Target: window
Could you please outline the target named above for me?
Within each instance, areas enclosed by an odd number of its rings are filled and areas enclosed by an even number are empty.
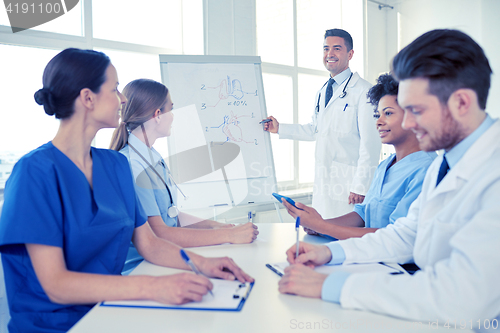
[[[293,27],[294,23],[293,18],[293,9],[292,2],[288,0],[256,0],[257,30],[258,56],[259,54],[263,62],[266,62],[294,66],[294,40]]]
[[[323,37],[326,29],[337,28],[341,27],[341,1],[329,0],[297,0],[297,44],[298,66],[306,68],[311,68],[323,71],[325,70],[321,61],[323,54]]]
[[[326,81],[324,75],[320,76],[307,74],[298,74],[298,81],[299,92],[298,97],[298,108],[299,112],[298,117],[298,123],[303,124],[311,122],[312,110],[316,103],[315,96],[317,91]],[[299,184],[311,184],[314,180],[314,166],[315,146],[315,142],[300,141],[298,144],[300,157],[298,167],[298,177]],[[317,58],[316,62],[322,63]]]
[[[51,140],[57,132],[59,122],[53,117],[47,116],[42,107],[36,104],[33,96],[35,91],[41,88],[43,70],[48,61],[60,51],[54,50],[6,45],[0,45],[0,53],[2,57],[0,64],[0,73],[2,73],[2,80],[0,80],[0,99],[2,106],[0,110],[0,161],[9,160],[8,155],[10,155],[10,163],[12,163],[12,154],[20,156],[29,151]]]
[[[350,68],[363,74],[363,0],[256,0],[257,44],[257,53],[262,59],[263,77],[268,115],[273,115],[281,123],[309,123],[314,109],[316,93],[328,78],[328,72],[324,69],[322,61],[323,51],[323,42],[325,30],[333,28],[344,28],[354,37],[356,55],[350,63]],[[271,139],[275,163],[276,176],[281,190],[311,189],[314,178],[314,155],[315,143],[305,141],[279,140],[277,135],[272,135]],[[349,18],[345,23],[343,17]]]
[[[44,68],[50,59],[63,49],[69,47],[88,48],[106,52],[117,69],[121,90],[130,81],[137,78],[149,78],[160,81],[159,54],[203,54],[203,0],[170,0],[166,1],[148,0],[137,1],[127,0],[108,0],[104,1],[80,0],[76,7],[65,14],[49,22],[31,29],[13,34],[4,5],[0,5],[0,52],[2,60],[0,66],[0,164],[3,177],[0,183],[0,192],[13,166],[21,156],[52,139],[57,132],[59,121],[45,114],[42,106],[37,105],[33,96],[35,92],[42,87],[42,76]],[[108,148],[113,129],[99,131],[94,141],[95,146]]]
[[[267,113],[273,115],[281,121],[290,123],[293,122],[293,115],[287,111],[293,108],[293,102],[292,93],[293,81],[291,76],[275,74],[263,73],[264,88],[266,96]],[[271,139],[275,165],[276,175],[278,182],[288,182],[293,181],[294,177],[293,160],[293,141],[289,140],[279,140],[277,135],[272,135]]]
[[[138,44],[169,48],[179,50],[182,48],[182,33],[176,33],[182,31],[182,0],[159,1],[155,0],[142,0],[139,2],[135,0],[107,0],[105,1],[92,1],[93,34],[95,38]]]

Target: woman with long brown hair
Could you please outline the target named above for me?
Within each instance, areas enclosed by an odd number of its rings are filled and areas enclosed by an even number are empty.
[[[228,225],[209,220],[201,220],[194,216],[179,211],[176,206],[176,187],[169,170],[162,157],[153,147],[156,139],[170,136],[173,119],[173,103],[167,87],[156,81],[145,79],[138,79],[127,84],[123,91],[128,101],[122,111],[122,120],[119,126],[114,132],[110,148],[119,151],[128,158],[134,176],[137,195],[148,217],[149,224],[157,236],[185,247],[204,246],[225,243],[250,243],[258,236],[257,227],[251,223],[236,226]],[[131,247],[128,259],[129,263],[140,261],[141,257]],[[176,228],[186,223],[188,227]]]

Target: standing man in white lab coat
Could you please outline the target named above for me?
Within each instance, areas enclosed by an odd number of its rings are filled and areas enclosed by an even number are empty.
[[[264,130],[279,134],[279,138],[309,141],[316,141],[315,156],[315,175],[312,205],[324,218],[332,218],[352,212],[354,204],[363,202],[364,197],[369,188],[374,171],[379,164],[381,144],[373,116],[373,111],[366,94],[372,85],[355,73],[351,73],[349,62],[354,54],[352,38],[349,33],[341,29],[330,29],[325,32],[323,62],[325,67],[330,73],[330,78],[316,94],[314,111],[311,123],[303,125],[297,124],[280,124],[273,116],[267,117],[273,121],[264,124]]]
[[[288,267],[279,287],[281,292],[319,298],[340,303],[343,307],[367,310],[424,322],[432,322],[449,328],[459,323],[475,330],[496,331],[500,323],[500,284],[497,279],[500,269],[500,166],[500,121],[492,119],[485,111],[492,70],[482,48],[467,35],[457,30],[435,30],[424,34],[402,50],[393,60],[393,73],[399,81],[398,102],[405,111],[403,126],[415,132],[421,149],[428,151],[444,149],[445,153],[434,160],[427,172],[420,195],[410,207],[407,217],[399,218],[394,224],[358,239],[335,242],[323,246],[301,243],[299,256],[295,258],[295,244],[287,253],[289,262],[296,264]],[[317,265],[324,264],[371,263],[380,261],[403,263],[414,261],[421,269],[413,275],[404,274],[392,275],[383,273],[355,274],[336,272],[328,276],[316,272],[303,264]]]

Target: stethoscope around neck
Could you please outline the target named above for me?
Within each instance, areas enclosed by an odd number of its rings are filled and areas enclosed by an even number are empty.
[[[158,177],[163,183],[167,190],[171,204],[167,211],[167,215],[171,218],[176,218],[179,214],[179,210],[174,204],[173,198],[169,186],[163,178],[148,160],[128,141],[128,145],[133,149],[135,153],[139,155],[153,172],[155,172]],[[170,173],[166,168],[161,159],[159,162],[166,171],[169,178],[174,185],[179,191],[184,198],[187,199],[187,197],[182,191],[176,183]],[[143,131],[144,139],[145,137],[147,147],[149,147],[147,136],[143,125],[141,125]],[[151,149],[147,148],[150,154],[151,160],[153,160]]]
[[[342,93],[338,97],[342,99],[346,97],[347,93],[346,89],[353,75],[353,73],[351,73],[347,81],[347,82],[343,88]],[[320,107],[321,92],[320,91],[318,98],[316,108],[316,113],[319,113]],[[328,82],[327,80],[322,87],[321,90]]]

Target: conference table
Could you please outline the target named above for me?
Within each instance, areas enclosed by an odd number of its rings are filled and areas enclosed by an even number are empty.
[[[452,328],[439,326],[435,323],[409,321],[365,311],[344,309],[337,304],[315,299],[278,293],[279,276],[266,267],[266,263],[276,263],[286,261],[285,253],[288,248],[295,243],[296,235],[294,223],[262,223],[257,226],[260,233],[257,240],[250,244],[230,244],[193,248],[188,250],[208,257],[230,256],[241,267],[255,279],[255,284],[241,311],[237,312],[159,309],[149,308],[111,307],[98,304],[81,319],[69,332],[74,333],[87,332],[128,332],[132,333],[147,332],[216,332],[220,333],[249,332],[278,332],[321,331],[388,332],[449,332]],[[131,274],[166,275],[184,271],[181,270],[156,266],[144,260]],[[324,238],[305,234],[301,227],[299,239],[307,242],[320,244],[328,241]],[[459,330],[464,333],[471,330]]]

